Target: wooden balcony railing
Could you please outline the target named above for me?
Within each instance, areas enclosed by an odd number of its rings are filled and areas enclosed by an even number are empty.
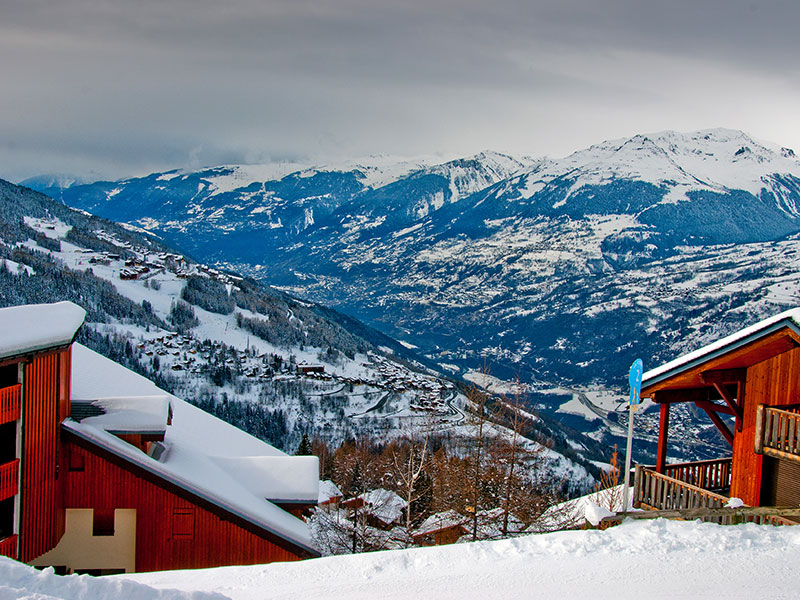
[[[4,556],[9,557],[15,559],[17,558],[17,535],[12,535],[0,540],[0,556]]]
[[[5,423],[19,419],[20,415],[20,409],[21,387],[20,383],[16,385],[0,388],[0,424]]]
[[[755,438],[755,453],[796,460],[800,460],[800,414],[792,411],[761,405],[759,405],[757,415]]]
[[[674,510],[724,507],[730,499],[726,496],[657,472],[649,468],[637,464],[636,469],[633,500],[635,506],[655,510]],[[798,523],[779,516],[759,515],[740,519],[728,516],[717,516],[701,517],[701,520],[727,525],[745,521],[763,524],[784,525],[794,525]],[[722,461],[702,461],[698,470],[689,469],[692,463],[680,465],[671,465],[677,473],[690,477],[699,477],[704,468],[713,474],[716,469],[704,464]],[[730,482],[730,468],[727,469],[728,486]],[[725,472],[720,466],[718,473]]]
[[[14,459],[13,461],[0,465],[0,501],[10,498],[18,493],[19,477],[19,459]]]
[[[686,463],[670,464],[665,467],[664,474],[680,481],[706,490],[715,492],[726,491],[730,488],[732,458],[717,459]]]

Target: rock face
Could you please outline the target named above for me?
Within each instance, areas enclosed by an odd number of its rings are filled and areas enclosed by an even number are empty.
[[[442,164],[422,161],[395,164],[387,160],[341,166],[220,167],[196,172],[173,172],[117,182],[68,187],[58,192],[67,204],[148,229],[200,259],[235,268],[296,293],[339,308],[414,346],[440,363],[470,369],[488,359],[496,376],[623,387],[630,362],[641,356],[648,367],[798,301],[797,265],[800,225],[800,165],[792,150],[760,144],[739,131],[715,129],[685,134],[669,132],[604,142],[562,159],[517,159],[491,152]]]

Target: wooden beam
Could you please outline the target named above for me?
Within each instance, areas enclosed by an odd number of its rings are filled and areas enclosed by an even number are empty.
[[[713,402],[707,401],[699,401],[695,403],[699,408],[706,410],[711,410],[718,413],[726,414],[732,416],[737,416],[735,410],[726,405],[718,404]]]
[[[698,406],[704,410],[729,444],[733,447],[733,434],[715,411],[698,404]]]
[[[701,375],[702,379],[705,383],[714,384],[739,383],[744,381],[746,377],[746,368],[737,368],[735,369],[723,369],[704,371]]]
[[[665,469],[666,463],[669,420],[669,413],[670,403],[665,403],[660,405],[660,417],[656,469],[657,472],[663,474]]]
[[[729,407],[734,411],[734,416],[741,420],[742,414],[742,408],[740,405],[724,384],[718,383],[713,383],[715,388]]]
[[[668,403],[690,402],[695,403],[699,401],[711,401],[721,399],[716,389],[712,387],[703,387],[699,388],[672,389],[664,390],[660,390],[652,394],[652,398],[654,402],[659,404]]]

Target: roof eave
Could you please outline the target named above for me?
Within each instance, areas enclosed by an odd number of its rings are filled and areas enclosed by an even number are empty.
[[[710,351],[684,363],[679,364],[668,370],[649,377],[643,377],[642,384],[642,391],[646,392],[647,388],[654,386],[666,380],[690,370],[700,365],[743,347],[761,338],[776,332],[784,328],[788,328],[800,337],[800,327],[792,318],[788,317],[759,330],[754,332],[747,336],[733,340],[730,343]]]

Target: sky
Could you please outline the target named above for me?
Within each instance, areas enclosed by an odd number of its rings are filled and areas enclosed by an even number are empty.
[[[489,149],[510,154],[559,157],[603,140],[670,129],[685,131],[715,127],[742,129],[756,138],[800,150],[800,37],[796,34],[800,5],[796,0],[673,0],[664,3],[629,0],[228,0],[0,0],[0,177],[14,181],[42,173],[64,173],[91,179],[124,177],[164,170],[222,164],[285,161],[318,162],[380,154],[453,158]]]

